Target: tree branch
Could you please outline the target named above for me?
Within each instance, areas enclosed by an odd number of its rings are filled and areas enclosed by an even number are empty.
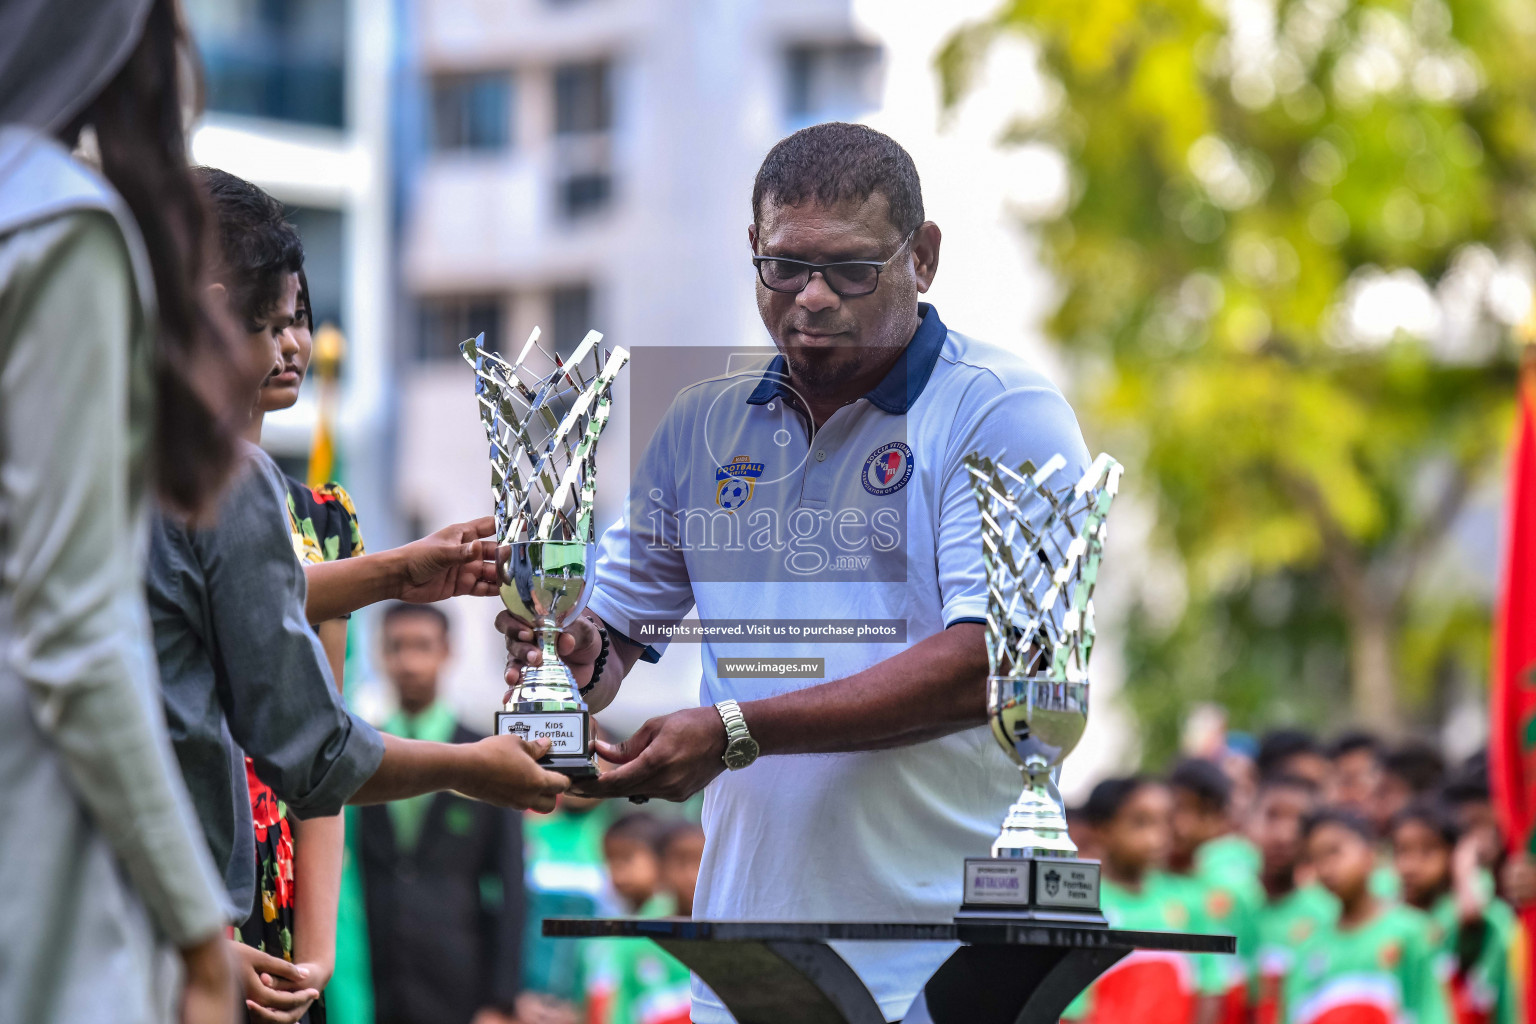
[[[1311,481],[1280,468],[1277,474],[1282,487],[1297,505],[1309,514],[1317,526],[1322,543],[1324,564],[1340,589],[1349,615],[1363,615],[1372,602],[1366,564],[1357,547],[1349,538],[1330,511],[1319,489]]]
[[[1449,481],[1436,500],[1432,509],[1400,545],[1401,554],[1394,560],[1400,566],[1395,583],[1392,587],[1392,603],[1394,607],[1404,600],[1428,556],[1434,552],[1461,512],[1471,492],[1472,474],[1468,467],[1457,464]]]

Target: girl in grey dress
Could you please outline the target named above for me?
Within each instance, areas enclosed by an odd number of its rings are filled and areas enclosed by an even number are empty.
[[[221,938],[227,922],[220,885],[168,743],[142,588],[145,499],[151,483],[171,502],[194,508],[211,499],[231,463],[237,425],[223,413],[245,372],[213,319],[202,312],[197,281],[200,208],[186,168],[175,69],[179,27],[169,0],[8,0],[0,6],[0,1022],[125,1024],[232,1022],[236,1005]],[[104,174],[74,159],[68,149],[85,123],[94,126]]]

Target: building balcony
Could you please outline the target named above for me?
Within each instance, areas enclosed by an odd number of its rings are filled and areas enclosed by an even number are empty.
[[[416,293],[494,289],[514,280],[530,286],[588,276],[616,239],[621,216],[607,137],[596,135],[585,137],[561,137],[535,153],[439,154],[429,159],[420,174],[406,228],[403,266],[408,287]]]

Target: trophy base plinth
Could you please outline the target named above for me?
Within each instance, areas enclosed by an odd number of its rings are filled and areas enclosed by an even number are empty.
[[[541,766],[574,779],[594,778],[599,774],[594,755],[590,754],[590,716],[585,710],[544,710],[514,702],[511,709],[495,713],[495,735],[513,734],[531,742],[547,738],[551,745],[549,753],[537,761]]]
[[[562,774],[574,780],[593,779],[600,774],[594,758],[569,755],[547,755],[537,762],[549,770]]]
[[[957,924],[992,920],[1027,921],[1107,927],[1108,923],[1099,906],[1100,862],[1072,857],[1033,857],[997,858],[987,857],[965,858],[963,903],[955,919]]]

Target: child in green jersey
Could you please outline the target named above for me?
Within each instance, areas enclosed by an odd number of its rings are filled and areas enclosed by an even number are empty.
[[[1383,782],[1380,741],[1371,733],[1363,730],[1348,730],[1335,737],[1325,750],[1332,767],[1323,795],[1328,805],[1349,810],[1370,820],[1375,812],[1378,794]]]
[[[1416,909],[1387,901],[1372,893],[1369,882],[1375,862],[1372,827],[1358,815],[1338,808],[1314,812],[1304,828],[1306,856],[1320,883],[1339,900],[1340,913],[1336,928],[1316,935],[1300,949],[1284,995],[1290,1024],[1450,1024],[1449,1005],[1437,965],[1428,917]]]
[[[1174,802],[1169,871],[1186,882],[1191,900],[1205,915],[1212,932],[1233,935],[1237,940],[1237,955],[1202,957],[1198,965],[1203,972],[1215,972],[1210,984],[1220,992],[1221,1004],[1213,1019],[1221,1024],[1246,1024],[1248,1017],[1249,968],[1256,946],[1255,917],[1263,895],[1252,867],[1252,845],[1233,831],[1229,814],[1232,786],[1230,777],[1212,761],[1190,757],[1176,765],[1167,778]]]
[[[1450,988],[1455,1024],[1515,1024],[1518,1011],[1508,967],[1509,942],[1516,923],[1512,910],[1492,895],[1492,879],[1478,867],[1476,841],[1463,842],[1448,809],[1421,800],[1400,811],[1392,823],[1391,838],[1404,901],[1430,914],[1434,938],[1450,967]]]
[[[610,939],[591,950],[587,1024],[689,1024],[691,972],[649,939]],[[646,815],[631,814],[612,827],[604,844],[611,869],[621,859],[613,884],[631,900],[641,899],[646,882],[652,893],[640,902],[640,916],[691,915],[704,839],[700,826],[687,821],[668,827]]]
[[[1262,857],[1259,878],[1265,894],[1255,918],[1256,943],[1252,965],[1253,987],[1250,993],[1254,1024],[1281,1024],[1286,1020],[1282,996],[1285,984],[1296,963],[1296,951],[1314,936],[1334,927],[1338,914],[1338,900],[1316,883],[1298,884],[1297,875],[1303,852],[1303,823],[1318,807],[1318,788],[1313,782],[1300,776],[1276,775],[1261,780],[1247,831]]]
[[[518,1021],[572,1024],[582,1017],[587,983],[585,971],[589,947],[601,944],[601,940],[548,938],[542,935],[542,921],[549,916],[596,917],[620,912],[609,890],[602,857],[602,838],[612,819],[611,804],[566,793],[561,796],[555,811],[548,815],[526,815],[524,821],[526,892],[527,901],[523,949],[523,991],[517,999]]]
[[[1171,834],[1172,798],[1164,784],[1140,776],[1105,780],[1095,788],[1081,811],[1097,839],[1102,860],[1101,906],[1112,927],[1162,931],[1209,931],[1196,903],[1190,900],[1187,884],[1158,870],[1167,860]],[[1084,1024],[1191,1024],[1196,1018],[1197,1003],[1203,993],[1195,957],[1183,953],[1140,950],[1114,965],[1070,1005],[1063,1018]]]

